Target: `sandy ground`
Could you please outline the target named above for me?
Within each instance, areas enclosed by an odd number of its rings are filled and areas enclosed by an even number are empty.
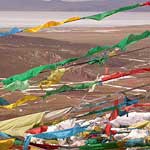
[[[68,58],[78,56],[85,53],[89,49],[98,45],[112,45],[117,43],[124,37],[131,33],[140,33],[146,30],[150,30],[150,26],[131,26],[133,27],[103,28],[54,28],[47,32],[43,31],[38,33],[28,34],[30,33],[23,33],[7,37],[0,38],[0,77],[3,78],[19,73],[26,71],[26,70],[36,66],[47,64],[59,61]],[[88,93],[88,90],[75,92],[71,92],[58,95],[51,96],[44,101],[42,100],[35,102],[31,102],[19,107],[14,110],[8,110],[0,109],[0,120],[4,120],[10,118],[47,110],[50,111],[70,106],[74,106],[78,107],[80,103],[85,103],[86,101],[90,101],[94,98],[99,98],[108,94],[111,94],[118,91],[127,89],[145,84],[150,83],[150,73],[144,73],[146,74],[136,75],[136,76],[115,81],[109,82],[102,86],[98,86],[93,93]],[[136,51],[132,53],[122,55],[118,57],[111,58],[104,66],[90,65],[85,67],[81,67],[68,71],[63,78],[62,83],[76,82],[83,81],[90,81],[96,79],[97,74],[104,75],[105,66],[109,67],[111,73],[118,71],[126,71],[130,69],[145,67],[150,67],[150,49],[149,38],[142,41],[129,47],[128,47],[127,51],[131,51],[136,49],[145,48],[145,49],[140,51]],[[23,96],[23,93],[18,92],[10,93],[1,89],[0,92],[1,97],[7,99],[11,104]],[[150,86],[146,86],[148,87],[140,88],[126,94],[142,95],[144,96],[149,93],[146,91],[150,90]],[[36,95],[40,95],[44,93],[44,91],[38,90],[37,92],[38,87],[32,87],[29,92]],[[47,73],[45,74],[41,74],[40,77],[33,79],[34,81],[39,80],[46,77]],[[116,95],[106,100],[110,100],[122,97],[122,95]],[[149,98],[145,98],[140,101],[145,102],[149,100]],[[113,103],[109,103],[103,106],[111,105]],[[98,101],[102,101],[107,99],[96,100]],[[150,109],[145,109],[148,111]]]

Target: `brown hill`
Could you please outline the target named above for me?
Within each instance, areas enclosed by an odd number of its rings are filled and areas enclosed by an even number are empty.
[[[89,32],[82,32],[82,29],[80,29],[76,32],[50,32],[48,33],[42,32],[32,35],[22,34],[1,38],[0,39],[0,77],[7,77],[14,74],[23,72],[33,67],[50,63],[66,59],[67,58],[78,56],[85,53],[88,49],[97,45],[109,45],[114,44],[124,37],[130,33],[139,33],[144,31],[150,27],[148,26],[143,26],[139,27],[112,28],[117,31],[111,31],[112,27],[104,30],[110,30],[111,32],[94,32],[98,30],[103,30],[98,28],[86,29]],[[31,102],[31,105],[25,105],[18,107],[15,111],[1,110],[0,116],[1,120],[18,116],[32,113],[47,110],[53,110],[70,106],[74,106],[79,104],[82,100],[83,96],[89,100],[96,98],[122,90],[133,87],[149,83],[150,73],[146,73],[141,75],[137,75],[133,77],[111,82],[101,87],[100,86],[96,88],[95,92],[89,94],[87,91],[71,92],[58,95],[50,97],[44,102],[42,100],[37,102]],[[140,51],[135,51],[134,53],[124,54],[118,57],[111,58],[106,65],[110,67],[110,73],[117,71],[124,71],[140,67],[150,67],[149,40],[150,39],[146,39],[142,41],[129,47],[127,51],[148,47]],[[62,82],[66,81],[70,82],[79,81],[83,81],[92,80],[96,78],[97,74],[104,75],[104,66],[93,65],[89,65],[89,66],[72,70],[65,74]],[[0,93],[1,96],[9,100],[11,103],[14,102],[23,96],[23,93],[17,92],[11,93],[7,93],[7,91],[1,90]],[[149,86],[144,88],[140,88],[139,91],[134,91],[130,93],[136,94],[140,94],[145,95],[144,90],[148,90]],[[40,78],[46,77],[46,74],[42,74]],[[35,94],[34,89],[31,93]]]

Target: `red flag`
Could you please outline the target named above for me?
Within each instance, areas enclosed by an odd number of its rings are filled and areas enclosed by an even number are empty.
[[[111,130],[112,126],[109,124],[107,124],[105,128],[105,132],[107,136],[110,136],[111,134]]]
[[[105,134],[108,136],[113,135],[117,133],[117,131],[113,130],[111,130],[112,126],[111,124],[107,124],[105,128]]]
[[[134,104],[130,106],[127,106],[123,109],[128,112],[130,110],[137,107],[150,107],[150,103],[142,103],[144,104],[140,103],[138,104]]]
[[[118,78],[130,75],[138,74],[141,73],[150,72],[150,68],[139,68],[141,69],[136,69],[130,70],[127,72],[117,72],[106,76],[102,78],[103,83],[105,81],[106,81]]]
[[[48,126],[40,126],[42,127],[35,128],[27,131],[26,133],[34,134],[38,134],[44,132],[46,132],[48,128]]]
[[[142,6],[150,6],[150,1],[143,3]]]
[[[111,121],[115,119],[116,119],[119,114],[119,112],[118,108],[112,112],[110,118],[109,116],[109,121]],[[115,100],[114,102],[114,106],[118,106],[119,102],[119,100]]]

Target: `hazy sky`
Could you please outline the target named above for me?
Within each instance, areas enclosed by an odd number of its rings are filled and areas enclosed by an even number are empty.
[[[133,4],[139,2],[144,2],[147,0],[0,0],[0,10],[37,10],[56,11],[95,11],[103,11],[112,9],[128,5]],[[136,10],[139,11],[145,10],[150,11],[150,7],[145,9],[142,8],[138,9]]]
[[[62,1],[75,2],[76,2],[79,1],[77,2],[82,1],[95,1],[93,0],[60,0]]]

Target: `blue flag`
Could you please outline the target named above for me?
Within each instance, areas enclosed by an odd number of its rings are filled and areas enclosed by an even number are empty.
[[[15,27],[13,28],[9,31],[5,32],[0,32],[0,37],[5,37],[6,36],[15,34],[23,31],[23,30]]]

